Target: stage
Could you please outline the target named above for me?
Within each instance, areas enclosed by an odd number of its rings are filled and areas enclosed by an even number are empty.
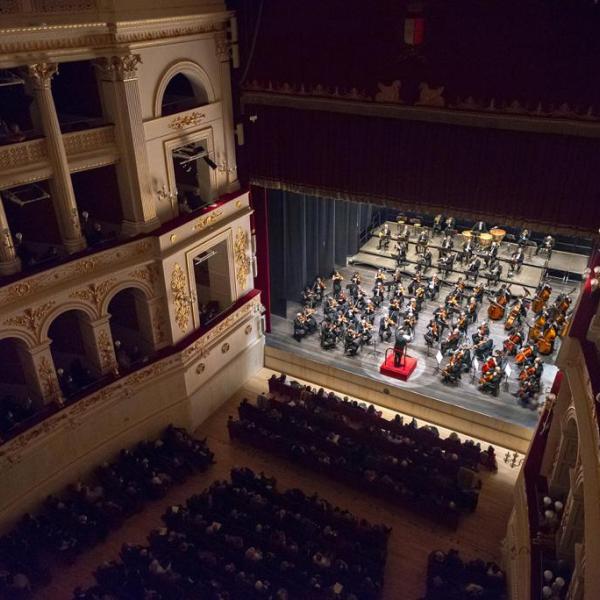
[[[344,355],[342,343],[332,350],[322,350],[318,332],[304,338],[300,343],[292,337],[294,315],[302,309],[297,301],[288,301],[287,319],[273,314],[271,320],[272,331],[267,336],[267,345],[292,352],[335,368],[368,377],[394,387],[406,387],[440,401],[511,423],[531,428],[537,423],[537,411],[519,404],[513,393],[518,389],[518,370],[512,359],[510,362],[512,373],[509,381],[502,383],[497,397],[478,391],[479,372],[473,381],[470,374],[464,374],[456,385],[442,383],[438,372],[436,359],[437,347],[432,348],[429,354],[423,336],[434,309],[439,305],[439,301],[426,301],[417,322],[414,341],[408,345],[408,354],[418,360],[417,368],[406,382],[382,374],[378,371],[384,359],[386,349],[392,347],[393,343],[380,343],[378,337],[374,335],[375,344],[363,347],[360,353],[354,357]],[[373,285],[375,269],[353,265],[339,268],[347,283],[355,270],[361,274],[363,288],[370,291]],[[543,391],[549,391],[557,370],[554,361],[560,342],[553,356],[544,357],[545,366],[542,381]],[[496,322],[490,323],[491,336],[497,347],[502,347],[502,342],[507,336],[502,321]],[[564,284],[560,279],[549,281],[553,288],[553,299],[560,291],[571,291],[576,283]],[[487,318],[488,299],[480,309],[478,322]],[[449,290],[449,286],[442,286],[439,296],[443,299]],[[319,323],[323,314],[320,308],[316,317]],[[328,279],[326,293],[331,292],[331,283]],[[475,329],[472,325],[469,329],[468,340]],[[437,271],[431,268],[428,275]],[[448,359],[444,358],[442,366],[446,364]],[[577,300],[574,293],[573,304]],[[380,311],[376,320],[376,330]]]

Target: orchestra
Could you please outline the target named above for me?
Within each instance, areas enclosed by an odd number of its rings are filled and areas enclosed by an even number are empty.
[[[430,301],[443,301],[428,314],[421,336],[422,348],[439,348],[444,361],[438,365],[442,382],[455,383],[479,361],[482,370],[478,375],[472,372],[472,381],[483,392],[497,395],[508,364],[515,365],[519,389],[515,396],[524,404],[534,401],[540,390],[544,357],[555,354],[557,343],[568,329],[573,292],[555,294],[549,281],[541,280],[534,294],[513,292],[507,280],[502,280],[503,262],[509,263],[509,279],[519,273],[525,261],[525,248],[536,245],[536,256],[543,251],[549,257],[555,245],[555,239],[548,234],[538,246],[531,239],[531,232],[525,228],[516,236],[507,235],[513,246],[503,243],[506,231],[497,227],[489,228],[482,220],[467,230],[456,230],[456,218],[437,214],[430,228],[422,227],[420,220],[398,217],[394,236],[387,221],[374,233],[377,249],[388,253],[395,263],[393,268],[378,268],[371,286],[363,290],[361,273],[334,270],[329,281],[317,275],[301,292],[300,309],[293,320],[293,337],[299,342],[316,331],[323,351],[333,351],[338,347],[347,357],[356,357],[366,345],[375,348],[378,343],[391,344],[395,350],[395,362],[400,364],[408,343],[413,341],[419,315]],[[438,248],[437,273],[429,274],[433,267],[432,251]],[[462,237],[460,252],[455,251],[456,239]],[[491,322],[497,322],[494,337],[490,331]],[[486,320],[480,322],[478,318],[483,307]],[[499,336],[499,328],[506,332],[504,337]],[[393,240],[394,248],[387,251]],[[408,272],[409,280],[402,282]],[[344,287],[345,276],[349,283]]]

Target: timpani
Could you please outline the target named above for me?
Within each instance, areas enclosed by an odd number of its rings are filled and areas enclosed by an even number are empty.
[[[479,243],[482,248],[486,248],[490,246],[491,246],[492,241],[493,237],[490,233],[481,233],[479,236]]]
[[[493,241],[498,243],[502,242],[502,241],[506,234],[506,230],[499,228],[495,228],[490,231]]]

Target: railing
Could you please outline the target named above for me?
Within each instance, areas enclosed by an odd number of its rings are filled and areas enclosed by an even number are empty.
[[[48,160],[46,145],[46,140],[43,138],[37,139],[0,146],[0,170],[2,171],[17,168],[21,168],[33,164],[46,161]]]
[[[98,9],[98,4],[97,0],[31,0],[30,2],[24,1],[21,2],[23,12],[46,13],[65,12],[93,10]]]
[[[66,152],[68,156],[101,149],[111,144],[115,143],[114,125],[109,125],[101,127],[69,133],[63,134],[63,139]]]

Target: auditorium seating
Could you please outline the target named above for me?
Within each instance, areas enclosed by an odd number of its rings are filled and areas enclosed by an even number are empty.
[[[0,538],[0,595],[11,599],[25,593],[27,589],[41,587],[49,581],[51,568],[58,563],[70,563],[82,552],[105,539],[110,530],[117,528],[126,518],[139,511],[147,501],[162,497],[172,485],[183,482],[189,475],[206,470],[214,461],[214,456],[203,441],[193,439],[185,430],[169,426],[159,439],[152,442],[144,441],[131,450],[121,450],[115,462],[102,464],[87,483],[78,482],[69,486],[59,497],[50,495],[36,515],[26,514],[13,530]]]
[[[474,511],[477,504],[480,482],[475,473],[480,465],[496,469],[495,454],[491,446],[485,451],[471,441],[462,442],[455,436],[441,438],[434,427],[417,427],[415,421],[405,425],[399,415],[391,421],[386,420],[372,407],[364,407],[320,390],[316,392],[293,382],[288,385],[284,376],[270,380],[271,397],[259,396],[256,406],[245,399],[238,408],[239,420],[229,419],[228,426],[231,437],[279,455],[360,489],[425,515],[451,528],[456,528],[461,514]]]
[[[101,565],[95,573],[97,585],[86,590],[76,589],[74,595],[75,600],[158,598],[178,599],[199,598],[214,600],[292,599],[315,600],[377,600],[381,595],[389,529],[381,525],[372,525],[329,503],[317,495],[307,496],[299,489],[278,492],[276,479],[254,474],[248,467],[231,470],[231,482],[217,481],[207,491],[189,498],[184,506],[171,506],[163,516],[165,527],[150,533],[147,546],[123,545],[119,560]]]
[[[506,582],[504,573],[495,562],[485,562],[481,559],[465,562],[461,559],[457,550],[452,549],[445,553],[438,550],[430,553],[428,561],[427,574],[427,591],[423,600],[501,600],[506,598]]]

